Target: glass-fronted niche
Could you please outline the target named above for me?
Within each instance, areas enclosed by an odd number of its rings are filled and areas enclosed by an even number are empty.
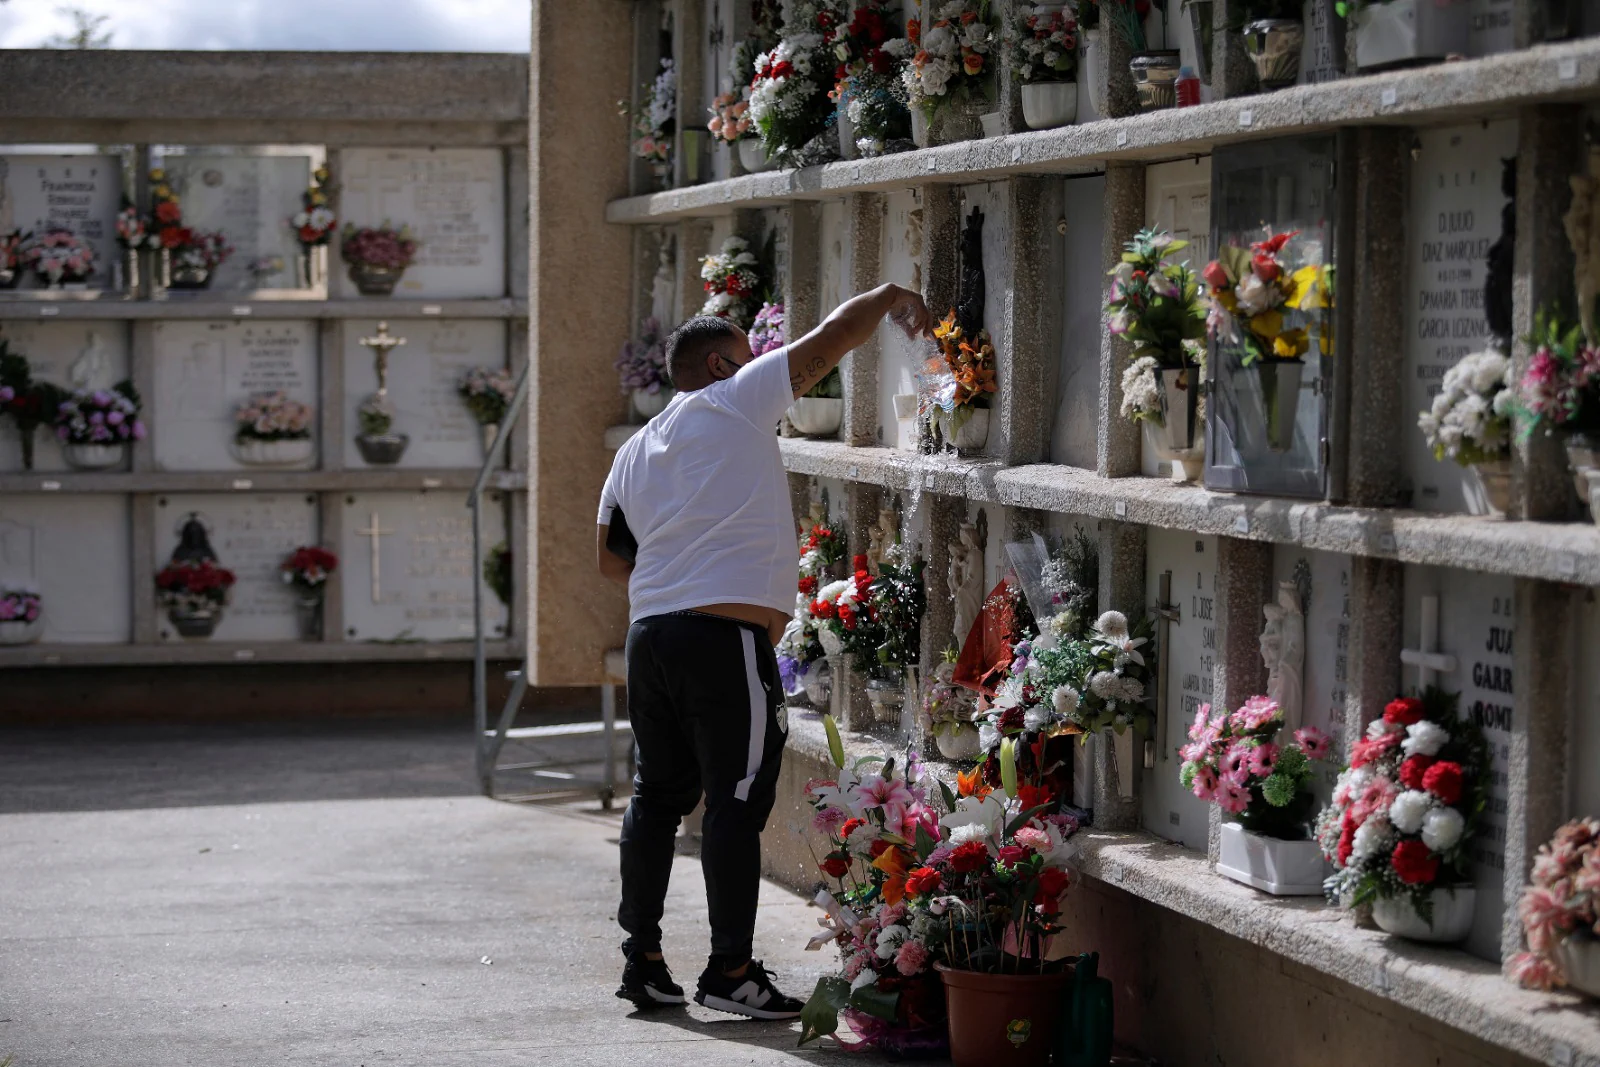
[[[1335,225],[1335,138],[1317,136],[1219,148],[1212,158],[1211,253],[1226,272],[1208,271],[1208,279],[1234,306],[1210,343],[1206,483],[1209,488],[1319,498],[1326,494],[1327,426],[1334,351],[1333,308],[1338,288],[1333,274]]]
[[[326,150],[321,146],[168,146],[149,146],[149,170],[141,172],[137,147],[0,150],[0,297],[36,298],[69,294],[176,297],[220,294],[227,298],[324,297],[496,298],[507,295],[507,175],[505,153],[499,148]]]

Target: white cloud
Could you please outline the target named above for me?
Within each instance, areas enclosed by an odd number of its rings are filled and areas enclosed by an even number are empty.
[[[103,27],[113,33],[113,45],[120,48],[161,49],[496,52],[527,52],[530,34],[532,0],[227,0],[150,0],[131,5],[124,0],[77,0],[75,6],[110,17]],[[0,48],[34,48],[73,28],[64,7],[38,0],[13,0],[0,6]]]

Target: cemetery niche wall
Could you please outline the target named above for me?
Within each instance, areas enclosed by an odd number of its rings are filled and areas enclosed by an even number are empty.
[[[494,463],[485,504],[485,552],[502,565],[493,582],[474,572],[467,497],[526,357],[526,121],[485,123],[404,87],[457,61],[418,55],[385,60],[402,76],[381,105],[355,98],[339,122],[225,109],[206,122],[144,122],[76,111],[81,103],[59,100],[60,115],[0,108],[0,594],[40,608],[30,626],[0,625],[0,666],[469,659],[475,582],[483,589],[490,656],[511,658],[522,582],[498,580],[526,523],[525,433]],[[329,95],[340,79],[336,58],[284,54],[260,57],[263,73]],[[182,93],[191,73],[182,53],[142,59],[147,76]],[[485,77],[526,85],[525,57],[466,58]],[[363,451],[360,439],[377,430],[408,442],[394,458]],[[87,120],[100,149],[79,144]]]
[[[1077,4],[1076,117],[1031,123],[1024,63],[1002,47],[982,101],[934,100],[907,144],[846,145],[852,82],[796,167],[749,166],[769,131],[712,141],[709,167],[636,182],[607,215],[634,232],[634,307],[650,306],[665,330],[700,310],[699,265],[727,233],[776,228],[786,337],[798,338],[843,299],[888,280],[920,290],[937,317],[961,305],[972,248],[981,249],[982,316],[995,356],[990,435],[975,449],[942,448],[922,393],[940,370],[937,352],[883,329],[841,366],[843,417],[834,431],[779,429],[801,541],[820,518],[872,566],[886,541],[924,562],[920,660],[894,678],[793,641],[807,671],[790,708],[793,788],[832,771],[819,717],[835,716],[851,756],[959,751],[952,725],[942,653],[970,637],[972,585],[992,591],[1035,535],[1058,547],[1081,526],[1098,556],[1091,618],[1115,610],[1143,629],[1149,677],[1129,731],[1090,726],[1056,783],[1089,821],[1078,837],[1079,899],[1067,905],[1070,951],[1097,950],[1118,984],[1119,1035],[1165,1063],[1194,1059],[1194,1034],[1223,1035],[1226,1008],[1199,988],[1249,989],[1250,1020],[1265,1011],[1355,1059],[1418,1062],[1447,1048],[1463,1063],[1600,1062],[1600,1027],[1579,992],[1542,990],[1518,909],[1539,849],[1567,819],[1595,816],[1595,687],[1576,635],[1592,636],[1600,534],[1582,500],[1593,464],[1582,417],[1534,419],[1507,403],[1531,367],[1576,366],[1594,345],[1581,324],[1596,291],[1595,178],[1587,129],[1600,88],[1600,48],[1578,19],[1530,31],[1534,4],[1434,4],[1410,38],[1396,28],[1416,5],[1318,3],[1251,29],[1245,4],[1168,4],[1131,43]],[[1311,752],[1292,833],[1255,833],[1252,855],[1299,856],[1298,879],[1239,868],[1227,851],[1251,812],[1184,776],[1198,713],[1237,712],[1260,696],[1284,712],[1278,742]],[[1197,456],[1150,432],[1190,397],[1154,395],[1129,368],[1163,344],[1105,306],[1135,281],[1124,257],[1142,233],[1186,244],[1162,263],[1191,273],[1203,366],[1185,363],[1198,414]],[[744,4],[638,3],[638,33],[633,81],[645,87],[667,57],[677,71],[675,151],[723,93],[738,42],[806,29],[753,24]],[[1454,699],[1431,759],[1450,763],[1481,751],[1484,766],[1464,772],[1483,808],[1405,783],[1413,728]],[[1415,796],[1340,853],[1354,770]],[[786,826],[768,836],[772,870],[810,888],[819,875]],[[1417,925],[1404,890],[1345,909],[1369,873],[1441,903],[1438,924]],[[1166,65],[1199,74],[1198,103],[1175,108],[1158,82]],[[1267,1063],[1272,1050],[1222,1037],[1228,1062]],[[929,26],[944,6],[907,1],[890,14]],[[800,589],[795,632],[818,623],[812,592]],[[1026,3],[992,5],[995,21],[1039,13]],[[1421,969],[1410,940],[1447,942]],[[935,768],[952,785],[980,754]],[[1562,314],[1567,333],[1534,335],[1548,312]],[[1407,860],[1420,847],[1439,864],[1426,875]]]

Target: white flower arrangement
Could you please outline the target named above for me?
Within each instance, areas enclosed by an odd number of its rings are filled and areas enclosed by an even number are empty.
[[[988,0],[947,0],[939,5],[912,43],[918,50],[902,75],[911,106],[921,108],[929,115],[940,106],[958,97],[968,97],[981,90],[982,81],[991,71],[993,49],[998,45],[998,36],[990,18]]]
[[[1418,415],[1418,424],[1437,459],[1449,459],[1464,466],[1500,459],[1507,455],[1511,442],[1511,422],[1515,393],[1512,387],[1512,364],[1509,358],[1492,349],[1466,355],[1445,374],[1440,391],[1429,410]]]
[[[760,296],[761,278],[756,268],[760,261],[749,249],[749,243],[740,237],[728,237],[719,252],[707,256],[702,260],[701,275],[708,296],[699,311],[700,315],[726,318],[745,328],[750,327]]]
[[[1158,362],[1153,356],[1142,356],[1132,362],[1124,372],[1121,383],[1123,398],[1121,409],[1122,415],[1135,421],[1150,420],[1160,424],[1163,418],[1160,387],[1157,380]]]
[[[634,154],[638,157],[659,164],[671,163],[672,145],[677,105],[677,73],[672,58],[662,58],[660,71],[646,92],[635,120]]]
[[[833,106],[828,96],[836,63],[822,33],[814,32],[820,7],[815,3],[798,3],[787,25],[797,30],[786,34],[776,47],[756,57],[750,89],[748,115],[760,135],[769,157],[781,157],[797,151],[824,130]]]

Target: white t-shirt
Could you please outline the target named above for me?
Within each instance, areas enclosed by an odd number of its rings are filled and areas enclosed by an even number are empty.
[[[683,392],[619,449],[601,495],[598,524],[609,525],[614,507],[620,507],[639,547],[629,584],[630,621],[700,606],[725,603],[764,606],[789,615],[793,611],[798,567],[796,536],[786,474],[775,433],[778,421],[793,400],[787,349],[782,348],[752,360],[732,377],[692,392]]]

